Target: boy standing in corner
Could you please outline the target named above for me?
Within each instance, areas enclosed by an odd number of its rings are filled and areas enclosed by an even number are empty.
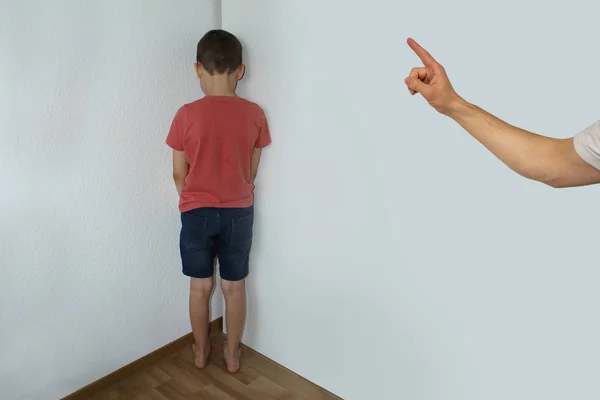
[[[246,300],[244,279],[248,276],[253,224],[254,185],[262,149],[272,142],[264,113],[259,106],[237,96],[235,90],[245,71],[242,61],[242,45],[235,36],[222,30],[211,30],[198,42],[195,68],[205,97],[180,108],[175,117],[166,141],[173,150],[173,175],[179,196],[182,226],[180,241],[183,274],[190,277],[190,317],[195,343],[193,347],[196,367],[203,368],[207,365],[210,351],[209,328],[209,302],[213,287],[214,263],[217,257],[220,265],[221,285],[226,304],[227,342],[222,349],[228,372],[237,372],[240,367],[240,344],[245,318]]]

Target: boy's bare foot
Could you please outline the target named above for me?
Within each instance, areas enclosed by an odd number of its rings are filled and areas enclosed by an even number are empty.
[[[208,364],[210,352],[210,343],[206,344],[205,349],[201,350],[194,344],[193,343],[192,348],[194,356],[194,363],[197,368],[201,369],[205,368]]]
[[[229,373],[235,373],[239,371],[240,367],[241,348],[239,347],[234,351],[229,350],[229,346],[225,343],[223,346],[223,353],[224,359],[227,369]]]

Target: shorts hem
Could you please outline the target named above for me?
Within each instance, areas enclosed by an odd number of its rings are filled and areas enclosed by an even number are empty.
[[[210,278],[214,276],[214,271],[211,273],[210,274],[206,273],[198,273],[192,272],[188,270],[182,270],[183,275],[184,275],[191,278],[203,279]]]
[[[249,273],[247,272],[244,274],[239,278],[235,277],[238,279],[227,279],[226,277],[220,276],[221,279],[224,280],[231,282],[238,282],[244,280],[248,277]]]

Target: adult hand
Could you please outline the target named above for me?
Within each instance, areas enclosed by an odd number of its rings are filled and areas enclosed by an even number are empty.
[[[411,95],[418,93],[434,108],[439,112],[445,115],[449,115],[454,110],[460,106],[464,101],[455,91],[451,84],[443,66],[436,61],[430,54],[413,39],[409,38],[407,42],[411,49],[418,55],[424,66],[413,68],[405,81]]]

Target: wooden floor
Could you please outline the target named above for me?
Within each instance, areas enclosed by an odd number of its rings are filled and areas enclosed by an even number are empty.
[[[124,399],[139,400],[250,400],[328,400],[340,398],[311,383],[247,347],[243,347],[241,369],[237,374],[227,374],[221,354],[221,343],[225,340],[222,332],[212,336],[211,363],[202,371],[194,367],[191,346],[179,351],[148,367],[143,371],[132,376],[93,396],[91,400],[120,400]]]

